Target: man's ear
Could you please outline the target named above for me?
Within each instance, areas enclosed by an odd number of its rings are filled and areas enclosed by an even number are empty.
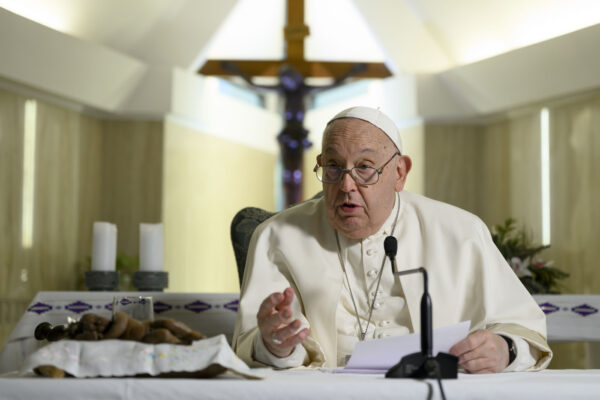
[[[396,165],[397,177],[395,188],[395,192],[401,192],[406,182],[407,176],[412,166],[412,161],[409,156],[402,155]]]
[[[320,154],[318,155],[317,155],[316,159],[317,165],[322,166],[322,155]]]

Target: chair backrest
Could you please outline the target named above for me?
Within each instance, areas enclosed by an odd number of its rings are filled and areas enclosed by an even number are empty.
[[[238,212],[233,218],[230,229],[230,234],[236,260],[238,274],[240,287],[242,282],[249,244],[253,233],[258,225],[277,213],[275,212],[269,212],[259,208],[253,207],[246,207]],[[322,197],[322,191],[313,196],[311,199]]]
[[[258,225],[275,214],[274,212],[269,212],[259,208],[253,207],[246,207],[238,212],[234,217],[231,224],[230,233],[232,243],[235,255],[240,285],[241,286],[248,249],[251,238],[254,231]]]

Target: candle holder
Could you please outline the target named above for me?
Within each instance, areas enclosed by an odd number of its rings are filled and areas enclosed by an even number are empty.
[[[136,271],[133,276],[133,283],[134,287],[140,291],[157,291],[161,292],[168,287],[168,272],[160,271]]]
[[[91,291],[114,291],[118,289],[119,283],[119,271],[104,271],[92,270],[90,271],[86,271],[84,276],[85,286]]]

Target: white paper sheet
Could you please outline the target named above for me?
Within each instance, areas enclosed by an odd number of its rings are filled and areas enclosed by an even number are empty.
[[[337,370],[335,372],[370,373],[380,373],[384,372],[400,361],[403,356],[420,351],[420,333],[359,342],[356,346],[345,368]],[[470,324],[470,321],[464,321],[457,324],[435,329],[433,332],[433,355],[435,356],[439,352],[448,352],[453,345],[467,337]]]

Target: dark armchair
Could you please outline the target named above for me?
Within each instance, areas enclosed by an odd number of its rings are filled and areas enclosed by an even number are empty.
[[[237,212],[232,221],[230,231],[231,239],[235,255],[240,285],[241,286],[247,254],[249,244],[253,233],[258,225],[267,219],[276,214],[275,212],[269,212],[259,208],[253,207],[247,207]]]
[[[233,218],[230,229],[230,234],[236,260],[238,274],[240,287],[242,282],[249,244],[253,233],[257,226],[272,216],[277,212],[269,212],[259,208],[253,207],[246,207],[238,212]],[[322,197],[322,192],[318,192],[312,199]]]

